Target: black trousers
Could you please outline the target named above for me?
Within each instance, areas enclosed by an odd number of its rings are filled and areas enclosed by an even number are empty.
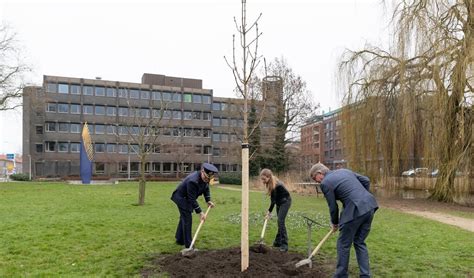
[[[287,201],[282,204],[278,206],[279,205],[276,206],[278,219],[278,231],[273,244],[274,246],[279,247],[286,250],[288,249],[288,237],[285,223],[286,217],[291,206],[291,199],[290,197]]]
[[[190,245],[192,240],[192,211],[187,210],[182,208],[178,206],[180,217],[178,225],[176,231],[175,237],[178,244],[184,244],[185,248],[189,248]]]

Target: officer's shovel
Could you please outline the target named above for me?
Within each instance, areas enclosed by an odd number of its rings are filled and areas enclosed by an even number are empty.
[[[323,244],[330,236],[333,232],[333,229],[331,229],[327,235],[322,239],[312,252],[307,259],[304,259],[296,263],[295,267],[297,268],[307,264],[311,266],[310,267],[312,266],[312,258],[319,250]]]
[[[193,247],[196,240],[199,232],[201,228],[205,221],[201,220],[201,221],[195,233],[190,246],[189,247],[182,250],[181,249],[181,254],[186,257],[189,257],[193,255],[195,251],[195,250]],[[205,214],[206,218],[211,208],[211,206],[210,205],[207,209]]]

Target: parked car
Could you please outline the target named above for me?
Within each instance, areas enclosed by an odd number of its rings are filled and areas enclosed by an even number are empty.
[[[438,169],[434,169],[430,174],[431,177],[437,177],[439,173],[439,170]]]
[[[409,177],[414,177],[415,175],[415,169],[409,169],[409,170],[402,172],[402,176]]]
[[[415,175],[418,176],[427,176],[431,173],[428,168],[416,168],[415,171]]]

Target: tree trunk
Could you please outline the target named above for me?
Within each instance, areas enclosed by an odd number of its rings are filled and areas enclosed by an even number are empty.
[[[139,194],[138,205],[144,205],[145,201],[145,190],[146,186],[145,169],[145,158],[141,156],[140,169],[139,188]]]

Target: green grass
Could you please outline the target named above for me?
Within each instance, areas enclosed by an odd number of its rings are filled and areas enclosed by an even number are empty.
[[[137,202],[137,183],[122,183],[118,185],[67,185],[60,183],[18,183],[0,183],[0,276],[137,276],[141,268],[148,263],[151,256],[157,253],[177,253],[182,247],[174,244],[174,234],[179,214],[174,204],[169,198],[177,183],[147,183],[146,206],[141,207],[133,205]],[[380,208],[376,215],[368,241],[372,269],[375,276],[438,276],[461,277],[474,272],[473,266],[474,234],[457,228],[421,218]],[[197,245],[200,249],[216,249],[240,245],[240,228],[238,215],[240,211],[240,192],[214,188],[210,191],[218,207],[210,212],[209,217],[200,234]],[[299,215],[304,214],[327,223],[327,205],[323,198],[293,195],[293,203],[288,220],[290,251],[306,252],[307,231],[305,223]],[[269,200],[261,193],[251,193],[250,244],[257,242],[262,224],[262,213],[268,208]],[[321,255],[330,260],[336,260],[335,247],[336,237],[332,237],[322,248]],[[276,220],[272,219],[266,235],[266,242],[270,244],[276,232]],[[329,229],[325,228],[313,232],[313,244],[317,243]],[[351,255],[351,273],[358,275],[355,255]]]

